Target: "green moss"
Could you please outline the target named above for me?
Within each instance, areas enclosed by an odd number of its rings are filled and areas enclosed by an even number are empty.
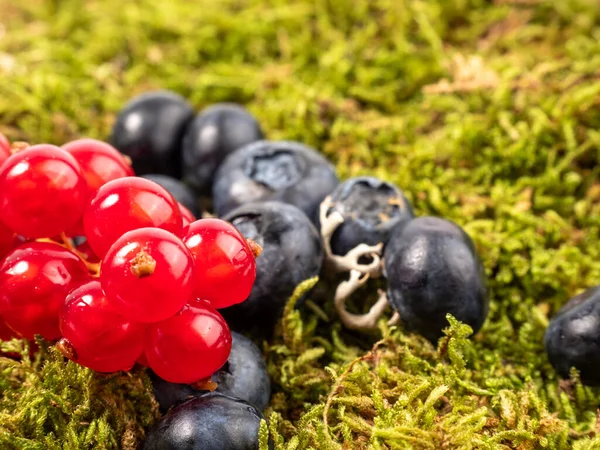
[[[337,166],[341,177],[370,173],[395,182],[406,191],[418,214],[443,215],[463,225],[475,240],[490,277],[492,308],[486,327],[471,340],[465,327],[453,322],[438,348],[399,329],[386,329],[365,337],[342,330],[333,312],[328,281],[319,282],[311,298],[328,316],[308,307],[300,315],[291,308],[277,340],[264,346],[276,388],[268,419],[277,448],[466,448],[600,448],[596,415],[600,391],[581,386],[576,377],[560,383],[545,358],[542,335],[550,316],[570,297],[600,280],[600,168],[600,11],[595,0],[455,0],[206,0],[173,2],[100,0],[0,1],[0,130],[14,139],[61,144],[75,136],[107,137],[115,113],[128,98],[146,89],[171,88],[189,98],[197,109],[220,100],[244,102],[259,118],[270,138],[298,139],[322,150]],[[103,379],[53,359],[28,371],[1,366],[0,439],[31,438],[30,448],[53,447],[43,439],[63,440],[74,448],[85,448],[86,421],[96,420],[102,433],[88,433],[108,448],[118,445],[125,422],[143,426],[151,415],[145,394],[137,392],[149,415],[135,416],[125,407],[120,420],[105,408],[89,409],[90,416],[74,428],[50,407],[32,408],[39,396],[47,403],[57,384],[49,381],[13,382],[14,370],[34,379],[52,366],[59,377],[72,377],[73,390],[56,398],[88,398],[89,383],[99,390]],[[123,376],[110,378],[115,382],[133,381]],[[103,394],[123,395],[104,387]]]

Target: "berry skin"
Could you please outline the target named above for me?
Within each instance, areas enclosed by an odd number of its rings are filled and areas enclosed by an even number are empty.
[[[166,449],[181,450],[259,450],[258,434],[262,415],[256,408],[242,400],[235,399],[215,392],[195,398],[176,407],[160,420],[148,434],[143,450],[162,450]]]
[[[156,91],[142,94],[129,101],[120,112],[113,127],[110,142],[119,150],[131,158],[133,167],[136,174],[141,175],[152,173],[162,173],[179,178],[180,174],[181,142],[185,128],[194,115],[193,109],[182,97],[175,93],[167,91]]]
[[[8,139],[1,133],[0,134],[0,166],[11,154],[11,145]]]
[[[11,339],[17,336],[12,329],[9,328],[6,324],[3,318],[0,315],[0,341],[6,341]]]
[[[596,386],[600,384],[600,335],[599,331],[600,317],[600,285],[587,290],[568,301],[551,320],[545,332],[544,341],[549,361],[561,377],[568,378],[572,367],[576,368],[580,373],[581,380],[584,384]]]
[[[392,229],[407,222],[413,218],[412,208],[402,191],[392,184],[373,177],[355,177],[347,180],[338,186],[331,196],[333,209],[342,214],[344,221],[334,233],[331,239],[331,246],[334,254],[343,256],[361,243],[372,245],[386,242]]]
[[[196,217],[182,204],[178,203],[179,208],[182,218],[182,224],[183,228],[182,235],[184,232],[186,227],[188,226],[195,221],[196,221]]]
[[[131,167],[120,153],[112,146],[104,142],[92,139],[80,139],[67,143],[61,147],[75,157],[81,168],[92,196],[103,185],[109,181],[120,178],[135,175]]]
[[[86,209],[83,218],[85,234],[92,249],[97,256],[103,257],[114,242],[126,232],[145,227],[153,227],[165,229],[178,236],[182,230],[182,219],[177,201],[161,186],[149,180],[136,177],[124,177],[107,183],[99,189],[96,195]]]
[[[145,323],[159,322],[174,315],[191,299],[193,287],[194,263],[190,252],[179,238],[171,233],[158,228],[140,228],[126,233],[113,244],[103,259],[101,266],[100,279],[105,294],[118,312],[129,319]]]
[[[269,403],[271,392],[271,382],[267,370],[266,364],[259,349],[251,340],[240,334],[232,332],[232,343],[231,352],[227,361],[223,367],[213,374],[211,380],[218,385],[216,391],[228,396],[241,399],[255,406],[259,411],[263,411]],[[163,413],[193,397],[200,397],[206,393],[187,384],[179,384],[166,382],[151,372],[150,376],[153,386],[153,391]]]
[[[219,219],[201,219],[190,224],[183,232],[183,241],[192,253],[197,270],[195,276],[195,297],[209,301],[213,307],[218,309],[240,303],[248,298],[256,277],[256,265],[253,253],[247,242],[237,229],[229,223]]]
[[[409,329],[415,331],[433,342],[437,341],[443,334],[442,330],[448,326],[446,315],[450,313],[457,319],[471,326],[475,334],[481,327],[488,314],[489,302],[484,269],[471,238],[457,225],[450,221],[434,217],[419,217],[393,231],[384,252],[385,274],[388,284],[388,299],[392,306],[399,312],[402,323]]]
[[[60,330],[63,337],[59,342],[58,348],[68,354],[64,355],[79,364],[99,372],[112,372],[131,369],[143,350],[144,338],[144,326],[140,324],[127,319],[115,311],[101,289],[100,281],[95,280],[87,283],[72,291],[68,296],[60,312]]]
[[[58,315],[67,295],[72,289],[89,280],[90,276],[84,263],[72,252],[57,244],[44,242],[30,242],[17,247],[0,264],[0,313],[8,326],[24,338],[33,339],[36,333],[49,340],[57,339],[60,335]]]
[[[75,226],[81,218],[87,197],[87,186],[80,167],[74,157],[64,150],[51,145],[36,145],[16,153],[6,160],[0,170],[0,208],[3,222],[17,234],[30,238],[37,238],[55,236]]]
[[[0,258],[2,258],[10,252],[17,244],[17,238],[14,232],[8,228],[0,221]]]
[[[224,220],[232,223],[242,234],[245,238],[251,239],[263,248],[262,252],[256,260],[256,281],[248,299],[244,302],[221,311],[234,330],[242,332],[252,330],[264,335],[271,333],[275,324],[280,317],[287,300],[299,283],[319,274],[324,254],[319,234],[305,214],[296,207],[278,202],[258,202],[239,207],[225,216]]]
[[[158,174],[149,174],[142,177],[152,181],[160,185],[172,195],[176,201],[182,204],[197,218],[200,214],[200,210],[197,197],[189,187],[180,181],[170,176]]]
[[[226,156],[238,149],[250,143],[263,139],[264,136],[259,124],[243,106],[230,103],[221,103],[208,107],[196,116],[188,126],[183,139],[182,154],[184,179],[200,193],[209,193],[212,182],[216,171]]]
[[[147,326],[144,352],[150,367],[157,375],[167,381],[174,383],[195,383],[210,377],[226,363],[231,349],[231,335],[228,325],[217,311],[209,307],[198,307],[186,305],[179,313],[161,322],[152,324]]]
[[[216,174],[213,189],[213,205],[218,216],[222,216],[237,207],[250,202],[276,200],[299,207],[315,224],[318,218],[318,208],[324,198],[334,190],[339,183],[334,168],[326,159],[313,149],[300,143],[285,141],[260,141],[248,145],[236,151],[227,157]]]

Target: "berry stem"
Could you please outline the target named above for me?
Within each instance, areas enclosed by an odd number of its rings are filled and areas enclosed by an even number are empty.
[[[31,146],[30,145],[30,144],[26,142],[22,141],[16,141],[11,144],[11,148],[10,150],[11,154],[13,154],[23,150]]]
[[[262,252],[262,247],[257,243],[254,240],[247,238],[246,241],[250,248],[254,256],[254,258],[257,258]]]
[[[95,278],[99,277],[100,267],[100,263],[92,263],[88,262],[84,254],[79,251],[74,244],[72,239],[70,239],[64,232],[60,234],[61,242],[59,244],[63,246],[74,253],[83,261],[91,275]],[[53,240],[49,242],[54,242]]]
[[[77,354],[74,347],[69,340],[65,338],[61,338],[56,344],[57,349],[63,356],[72,361],[77,361]]]
[[[209,378],[201,380],[191,384],[192,387],[198,390],[214,392],[217,388],[218,384],[214,382]]]

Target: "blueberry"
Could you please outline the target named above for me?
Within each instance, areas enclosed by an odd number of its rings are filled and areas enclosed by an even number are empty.
[[[315,224],[318,218],[318,208],[323,199],[334,190],[338,183],[334,168],[326,159],[313,149],[300,143],[285,141],[259,141],[241,148],[227,157],[217,172],[213,188],[213,202],[216,214],[221,216],[241,205],[256,201],[276,200],[291,204],[302,210]]]
[[[198,200],[193,191],[186,185],[182,182],[168,175],[156,174],[149,174],[142,177],[155,182],[167,190],[175,199],[177,201],[185,206],[196,218],[200,218],[200,210]]]
[[[232,398],[215,392],[188,401],[174,408],[155,425],[149,433],[143,447],[144,450],[259,450],[258,436],[260,423],[263,416],[255,407],[241,400]]]
[[[457,319],[471,326],[475,333],[481,328],[488,314],[489,300],[484,269],[471,238],[457,225],[450,221],[433,217],[422,217],[411,220],[404,226],[394,230],[384,251],[385,273],[388,283],[388,298],[392,306],[399,312],[401,320],[407,329],[413,330],[434,342],[443,335],[442,330],[449,325],[445,316],[450,313]]]
[[[249,298],[243,303],[221,310],[230,325],[238,331],[257,331],[261,334],[270,334],[281,315],[284,306],[298,284],[303,281],[319,274],[323,258],[323,250],[319,234],[316,229],[304,213],[294,206],[278,202],[258,202],[242,206],[228,213],[223,219],[232,223],[244,236],[257,242],[264,249],[256,261],[257,271],[256,281]]]
[[[214,374],[211,379],[218,384],[217,391],[225,395],[241,399],[255,406],[258,410],[263,411],[269,403],[271,392],[271,384],[265,362],[260,351],[251,340],[240,334],[232,331],[232,347],[230,356],[225,366]],[[150,372],[154,393],[160,408],[163,413],[173,406],[181,403],[192,397],[198,397],[206,393],[206,391],[200,391],[187,384],[180,384],[170,383],[161,379],[152,372]]]
[[[156,173],[166,174],[179,178],[180,174],[181,142],[185,128],[193,116],[194,112],[191,106],[179,95],[168,91],[157,91],[143,94],[131,100],[120,112],[112,129],[111,142],[115,147],[132,159],[133,168],[137,175]]]
[[[392,184],[373,177],[355,177],[347,180],[338,186],[331,195],[333,209],[342,214],[344,221],[331,237],[331,245],[333,253],[337,255],[344,255],[361,243],[372,245],[386,242],[392,229],[405,223],[413,217],[412,207],[400,189]]]
[[[552,319],[545,333],[545,346],[549,361],[561,377],[568,378],[571,367],[576,368],[580,373],[582,382],[589,385],[600,385],[600,286],[595,286],[576,296],[566,303]]]
[[[201,193],[210,193],[210,188],[216,171],[226,156],[239,148],[264,138],[264,136],[259,124],[253,116],[240,105],[224,103],[209,107],[197,115],[189,125],[184,135],[182,148],[183,168],[184,180]]]

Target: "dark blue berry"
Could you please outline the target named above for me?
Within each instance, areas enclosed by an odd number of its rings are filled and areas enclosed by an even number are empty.
[[[488,314],[489,302],[484,269],[471,238],[457,225],[450,221],[433,217],[420,217],[412,220],[392,233],[389,239],[384,253],[385,269],[388,285],[388,299],[393,307],[399,312],[401,321],[408,329],[413,330],[434,342],[443,335],[442,330],[448,326],[446,316],[449,312],[457,319],[471,326],[475,333],[481,328]]]
[[[323,199],[334,190],[338,183],[334,168],[326,159],[315,150],[300,143],[284,141],[259,141],[241,148],[227,157],[216,174],[213,189],[213,202],[216,213],[221,216],[239,206],[250,202],[274,200],[291,204],[302,210],[315,224],[318,218],[318,208]]]
[[[143,94],[130,100],[120,112],[113,127],[110,141],[119,150],[131,158],[134,170],[137,175],[156,173],[166,174],[179,178],[181,167],[181,142],[185,128],[193,116],[194,112],[191,106],[179,95],[168,91],[157,91]]]
[[[211,106],[200,112],[189,125],[184,135],[182,151],[183,165],[183,175],[186,182],[200,193],[209,193],[215,173],[225,157],[234,151],[250,143],[263,139],[264,136],[259,124],[253,116],[245,109],[239,105],[225,103]]]
[[[263,411],[269,403],[271,392],[271,384],[265,362],[260,351],[252,341],[239,333],[232,332],[232,347],[230,355],[225,365],[211,377],[212,381],[218,384],[217,391],[228,396],[241,399],[255,406],[258,410]],[[206,391],[200,391],[187,384],[180,384],[170,383],[161,379],[152,372],[150,372],[154,393],[162,413],[166,412],[170,408],[184,402],[193,397],[198,397],[206,393]]]
[[[188,401],[174,408],[155,425],[149,433],[143,447],[144,450],[257,450],[259,446],[258,437],[260,422],[263,416],[255,407],[241,400],[232,398],[215,392]]]
[[[589,385],[600,385],[600,286],[595,286],[576,296],[566,303],[552,319],[545,333],[545,345],[549,361],[561,377],[568,378],[571,367],[576,368],[580,373],[582,382]]]
[[[373,177],[355,177],[347,180],[338,186],[331,195],[332,208],[342,214],[344,221],[334,233],[331,239],[331,245],[333,253],[339,255],[344,255],[361,243],[372,245],[380,243],[386,243],[391,230],[413,218],[412,207],[401,190],[392,184]]]
[[[200,211],[198,199],[192,190],[182,182],[168,175],[156,174],[149,174],[142,177],[155,182],[167,190],[175,199],[177,201],[185,206],[197,218],[199,218],[201,213]]]
[[[232,223],[244,236],[257,242],[263,249],[256,261],[256,281],[249,298],[243,303],[221,310],[230,325],[237,331],[257,331],[263,334],[270,334],[281,315],[286,302],[298,284],[303,281],[319,274],[323,258],[323,250],[320,237],[316,229],[304,213],[294,206],[278,202],[258,202],[238,207],[223,218]]]

